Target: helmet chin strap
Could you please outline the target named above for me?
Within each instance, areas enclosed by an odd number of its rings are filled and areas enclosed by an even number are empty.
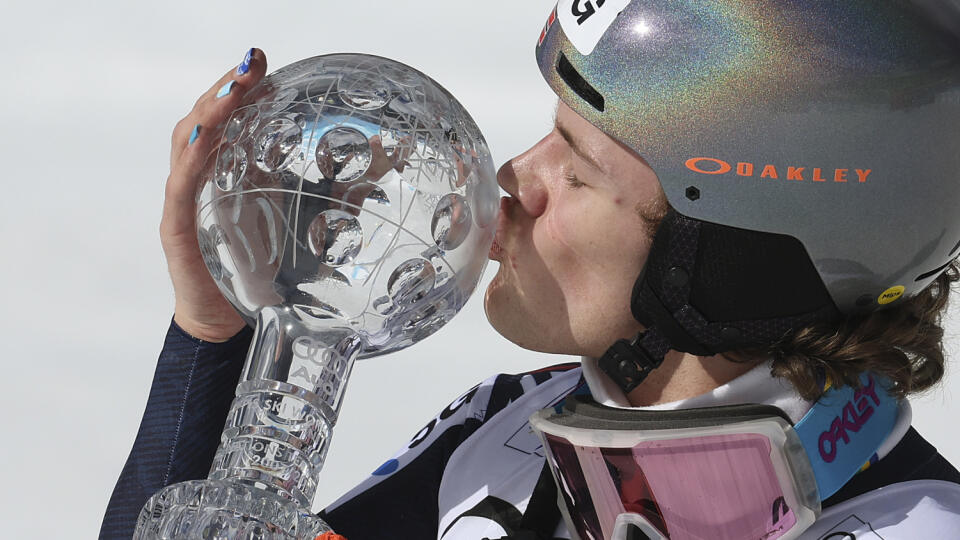
[[[661,365],[669,347],[660,334],[654,328],[639,333],[631,340],[621,339],[615,342],[598,361],[599,366],[621,389],[625,394],[637,387],[652,371]]]
[[[671,209],[665,217],[655,236],[648,260],[634,285],[631,302],[633,316],[647,328],[630,340],[622,339],[614,343],[599,360],[598,365],[626,394],[634,389],[655,369],[661,365],[667,352],[672,349],[703,355],[715,354],[679,323],[673,312],[678,307],[688,315],[699,314],[689,303],[690,281],[695,264],[700,222],[684,218]],[[686,242],[674,242],[676,228],[682,228]],[[698,327],[703,328],[707,322],[702,316],[697,316]]]
[[[704,348],[695,338],[676,322],[661,302],[654,300],[654,308],[658,311],[656,319],[661,320],[661,324],[650,325],[630,340],[622,339],[614,343],[599,360],[599,366],[626,394],[641,383],[652,371],[660,366],[669,350],[674,349],[704,356],[712,355],[716,353]],[[686,346],[677,346],[676,343],[684,343]],[[642,286],[650,288],[645,282]]]
[[[792,237],[744,230],[704,222],[682,216],[671,208],[655,234],[648,259],[634,286],[631,299],[631,314],[646,328],[632,339],[621,339],[614,343],[599,360],[598,365],[626,394],[637,387],[652,371],[660,366],[670,349],[707,357],[745,346],[774,343],[792,331],[813,322],[833,320],[840,316],[800,243]],[[711,250],[704,254],[699,252],[707,247]],[[699,268],[708,263],[709,271]]]

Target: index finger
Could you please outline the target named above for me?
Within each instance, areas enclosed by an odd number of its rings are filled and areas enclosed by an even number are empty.
[[[241,63],[227,72],[205,92],[199,98],[191,111],[175,128],[172,139],[173,159],[186,147],[191,133],[197,125],[210,128],[220,123],[238,104],[244,92],[254,86],[264,77],[267,67],[266,55],[260,49],[250,48]],[[232,80],[235,85],[231,88],[227,86]],[[226,88],[229,92],[221,95]]]
[[[241,63],[235,68],[228,71],[197,100],[195,106],[213,99],[224,85],[233,80],[247,88],[251,87],[257,83],[264,75],[267,67],[265,54],[260,49],[254,48],[250,48],[246,53]]]

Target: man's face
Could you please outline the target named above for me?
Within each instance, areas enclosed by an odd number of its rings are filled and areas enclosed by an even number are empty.
[[[498,332],[524,348],[546,352],[600,357],[616,339],[630,337],[642,328],[629,310],[632,287],[644,264],[652,242],[652,227],[667,206],[655,173],[640,157],[598,129],[560,102],[554,129],[529,150],[506,163],[498,172],[498,184],[511,195],[502,199],[497,234],[490,256],[501,263],[497,274],[486,291],[485,306],[488,319]]]

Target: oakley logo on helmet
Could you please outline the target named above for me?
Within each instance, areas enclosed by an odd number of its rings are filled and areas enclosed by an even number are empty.
[[[874,409],[867,397],[872,399],[874,405],[880,406],[880,401],[876,393],[876,387],[874,378],[870,376],[866,385],[855,391],[853,399],[845,405],[840,416],[836,417],[832,422],[830,428],[819,436],[818,444],[820,455],[824,462],[829,463],[835,461],[838,451],[838,442],[841,441],[846,444],[850,442],[849,430],[857,434],[873,415]]]
[[[752,177],[759,173],[759,178],[782,179],[793,181],[803,181],[808,179],[814,182],[825,182],[829,181],[841,183],[852,181],[865,184],[873,169],[839,169],[809,168],[805,166],[789,166],[785,168],[769,164],[761,166],[748,162],[737,162],[735,166],[723,160],[709,157],[695,157],[687,160],[684,165],[690,170],[699,174],[716,175],[722,175],[734,171],[737,175],[745,177]]]
[[[556,10],[557,17],[566,36],[573,46],[583,55],[589,55],[610,26],[620,13],[630,4],[631,0],[559,0]]]

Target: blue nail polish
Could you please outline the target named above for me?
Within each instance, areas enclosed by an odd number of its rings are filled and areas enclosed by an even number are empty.
[[[221,98],[227,95],[229,95],[233,87],[237,82],[231,79],[230,81],[223,85],[218,91],[215,98]]]
[[[201,130],[201,125],[197,124],[193,129],[192,131],[189,139],[188,144],[189,145],[193,144],[198,137]]]
[[[254,48],[250,48],[247,52],[242,62],[237,69],[237,75],[243,75],[249,71],[250,65],[254,51]]]

